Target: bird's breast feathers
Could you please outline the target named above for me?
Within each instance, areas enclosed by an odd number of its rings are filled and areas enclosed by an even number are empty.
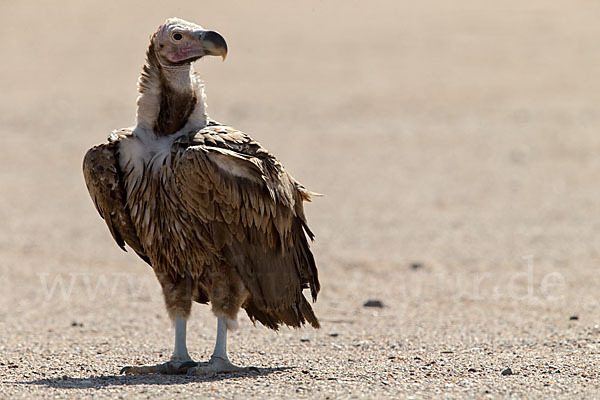
[[[171,154],[171,150],[173,143],[183,135],[157,136],[142,129],[135,129],[132,135],[125,137],[120,141],[119,154],[119,163],[126,179],[125,184],[128,196],[130,195],[133,188],[141,179],[148,178],[153,175],[164,173],[164,168],[170,165],[169,161]]]

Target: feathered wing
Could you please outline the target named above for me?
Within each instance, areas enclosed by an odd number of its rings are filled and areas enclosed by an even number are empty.
[[[93,147],[86,153],[83,162],[83,171],[86,184],[91,197],[100,215],[105,221],[111,234],[121,249],[125,250],[125,244],[129,245],[144,261],[151,265],[150,261],[145,254],[126,206],[126,197],[118,161],[118,141],[116,137],[111,137],[110,141]]]
[[[251,295],[250,301],[244,306],[250,318],[276,330],[281,323],[291,326],[300,326],[306,322],[318,328],[319,324],[309,303],[302,294],[302,289],[309,288],[314,301],[320,288],[315,262],[309,247],[307,236],[312,237],[304,216],[302,201],[310,199],[310,194],[283,169],[275,157],[246,135],[229,127],[211,126],[198,132],[189,147],[179,153],[175,166],[176,184],[181,198],[188,210],[209,226],[215,246],[221,251],[227,263],[235,268]]]

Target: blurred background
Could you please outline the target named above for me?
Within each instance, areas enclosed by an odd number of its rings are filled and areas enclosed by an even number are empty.
[[[168,17],[177,16],[221,32],[230,46],[227,61],[204,59],[194,65],[205,79],[210,116],[251,135],[280,158],[287,169],[309,189],[328,195],[307,206],[308,218],[317,237],[314,247],[324,285],[317,312],[350,337],[403,343],[403,352],[431,350],[452,342],[460,347],[482,342],[491,349],[517,334],[543,346],[549,336],[558,342],[593,337],[598,333],[600,280],[600,203],[598,177],[600,170],[600,3],[594,0],[470,1],[279,1],[227,2],[205,1],[49,2],[0,0],[2,55],[0,65],[0,328],[16,335],[0,338],[5,349],[22,342],[31,348],[56,339],[47,329],[58,331],[76,321],[85,321],[85,328],[109,320],[111,326],[90,328],[87,338],[115,343],[148,323],[161,330],[160,345],[168,349],[172,340],[158,287],[150,270],[139,259],[118,249],[95,210],[83,182],[81,163],[85,151],[117,128],[134,125],[137,80],[151,33]],[[211,337],[214,324],[206,308],[196,308],[197,333]],[[579,354],[597,376],[597,362],[573,344],[563,354]],[[256,340],[272,340],[269,332],[243,327]],[[366,299],[381,299],[386,307],[378,310],[362,307]],[[133,289],[124,282],[148,282],[148,291]],[[57,280],[63,280],[68,296],[63,296]],[[144,339],[150,348],[158,346],[152,337]],[[287,333],[277,338],[284,347]],[[580,329],[572,330],[575,315]],[[597,350],[597,341],[586,343]]]

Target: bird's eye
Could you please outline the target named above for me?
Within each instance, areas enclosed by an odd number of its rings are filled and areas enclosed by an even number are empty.
[[[178,33],[176,33],[173,35],[173,39],[174,39],[178,41],[182,39],[183,38],[182,34]]]

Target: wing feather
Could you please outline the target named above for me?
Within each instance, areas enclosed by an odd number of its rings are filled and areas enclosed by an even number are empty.
[[[109,142],[92,147],[86,154],[83,161],[83,172],[87,188],[98,212],[105,221],[111,234],[121,249],[126,251],[125,244],[129,245],[145,262],[151,265],[150,261],[145,253],[131,219],[131,215],[127,206],[121,171],[118,162],[118,140],[113,139]]]
[[[309,287],[314,301],[320,289],[316,265],[309,246],[307,235],[312,236],[305,219],[302,203],[306,196],[298,189],[299,185],[283,168],[277,159],[244,134],[229,127],[216,126],[203,129],[197,134],[192,144],[179,153],[179,157],[175,162],[175,177],[180,196],[189,212],[212,227],[213,241],[223,253],[227,261],[236,269],[250,293],[254,303],[245,308],[250,315],[269,326],[277,319],[294,326],[305,320],[318,327],[318,322],[302,294],[302,289]],[[215,147],[212,143],[222,143],[217,137],[221,139],[224,147]]]

